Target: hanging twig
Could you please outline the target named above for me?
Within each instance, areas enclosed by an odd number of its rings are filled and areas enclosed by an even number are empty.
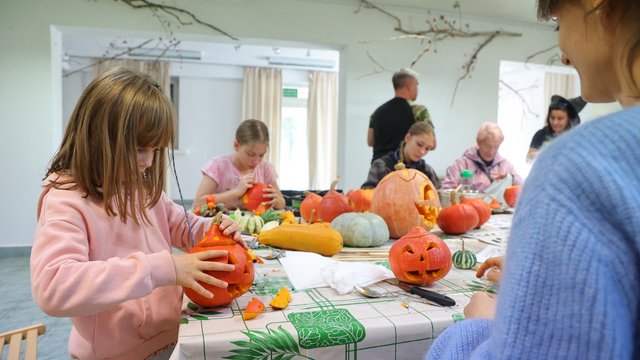
[[[180,25],[192,25],[196,23],[211,29],[236,41],[240,40],[239,39],[216,26],[200,19],[190,11],[174,6],[155,3],[148,0],[118,0],[124,3],[135,9],[142,9],[159,10],[171,16],[176,19]],[[193,20],[191,21],[185,20],[184,17]]]
[[[537,118],[539,115],[535,112],[531,110],[528,103],[524,97],[522,95],[519,90],[516,89],[511,86],[503,80],[499,80],[499,83],[512,92],[517,96],[523,105],[523,114],[525,112]]]
[[[378,69],[373,69],[373,71],[369,73],[360,76],[355,79],[360,79],[369,76],[384,72],[392,72],[392,71],[386,68],[373,58],[369,52],[367,50],[366,54],[369,59],[376,65],[380,68]]]
[[[409,30],[404,27],[400,18],[368,0],[361,0],[356,13],[358,13],[362,8],[375,10],[393,19],[396,24],[393,30],[402,34],[401,35],[363,42],[386,41],[406,39],[416,39],[427,40],[427,44],[410,64],[411,67],[415,66],[422,58],[426,54],[431,51],[431,47],[437,42],[452,38],[471,38],[480,37],[485,39],[469,57],[468,61],[463,65],[464,73],[457,79],[452,96],[451,106],[453,106],[458,87],[461,81],[469,77],[472,71],[482,49],[498,37],[521,37],[521,33],[512,32],[500,30],[490,31],[471,31],[468,24],[463,25],[461,19],[461,11],[459,2],[454,2],[454,8],[458,13],[459,17],[458,21],[449,19],[443,15],[427,19],[428,30]]]
[[[535,57],[539,55],[547,52],[553,50],[559,46],[557,44],[550,47],[536,52],[528,56],[525,60],[525,64],[526,64]]]
[[[77,69],[71,71],[64,74],[64,78],[74,74],[82,71],[86,69],[91,68],[100,64],[106,61],[111,60],[117,59],[128,54],[137,49],[141,48],[149,43],[155,39],[149,39],[135,46],[127,48],[121,52],[115,54],[110,56],[104,57],[87,65]]]

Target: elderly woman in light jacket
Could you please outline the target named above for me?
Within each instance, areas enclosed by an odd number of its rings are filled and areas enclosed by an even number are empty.
[[[477,134],[476,140],[477,144],[465,151],[463,155],[454,162],[447,170],[445,179],[442,184],[443,189],[456,188],[460,182],[460,174],[463,170],[468,169],[473,173],[472,186],[474,190],[482,191],[486,191],[492,183],[499,180],[512,178],[512,185],[518,185],[522,184],[522,178],[517,174],[513,165],[505,158],[498,153],[499,148],[504,139],[504,135],[497,124],[490,122],[485,122],[481,126]]]

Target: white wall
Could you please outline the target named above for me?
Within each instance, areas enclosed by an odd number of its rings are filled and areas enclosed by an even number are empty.
[[[124,29],[135,31],[163,31],[157,21],[148,12],[131,9],[120,2],[75,0],[61,0],[46,9],[41,1],[24,0],[0,2],[0,67],[4,79],[0,84],[0,148],[4,162],[0,186],[7,209],[1,221],[4,236],[0,240],[0,246],[30,245],[35,223],[35,209],[41,180],[48,162],[59,144],[54,139],[54,115],[51,111],[60,107],[56,93],[56,74],[52,74],[51,43],[51,25]],[[394,21],[376,12],[362,11],[357,15],[358,2],[272,0],[222,1],[184,0],[179,4],[238,37],[317,43],[341,49],[341,94],[339,134],[339,172],[343,179],[340,187],[347,189],[359,186],[366,177],[371,153],[365,142],[369,116],[377,106],[392,97],[391,72],[370,75],[375,66],[368,58],[367,51],[389,70],[407,66],[422,46],[413,40],[367,43],[362,41],[398,35],[393,31]],[[461,84],[454,107],[450,107],[451,94],[466,57],[481,40],[477,39],[453,40],[437,45],[438,53],[426,56],[415,68],[421,75],[418,102],[429,106],[438,134],[438,149],[426,158],[440,174],[473,140],[479,123],[489,120],[495,121],[497,116],[498,75],[500,60],[523,61],[529,54],[556,43],[556,34],[548,27],[500,23],[490,26],[493,21],[476,19],[470,22],[473,30],[501,29],[523,33],[523,38],[497,39],[481,53],[472,77]],[[230,79],[223,88],[213,89],[208,80],[188,79],[196,92],[198,88],[219,92],[220,96],[239,94],[240,84]],[[427,12],[389,8],[393,12],[420,28]],[[201,39],[215,35],[208,29],[197,27],[181,27],[176,31],[200,34]],[[214,120],[236,121],[239,116],[213,108]],[[202,122],[212,118],[199,114],[189,118],[194,129]],[[191,167],[209,157],[211,148],[191,152],[200,156]],[[190,139],[180,139],[181,143],[198,144],[206,140],[194,137]],[[228,144],[216,143],[209,146],[230,149]],[[181,94],[182,109],[189,96]]]

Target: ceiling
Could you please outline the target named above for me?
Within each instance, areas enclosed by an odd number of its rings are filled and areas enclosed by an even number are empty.
[[[491,20],[498,20],[501,22],[516,22],[521,23],[544,24],[537,20],[536,13],[537,0],[458,0],[461,12],[465,15]],[[371,2],[388,10],[392,10],[393,8],[418,9],[430,10],[440,12],[458,12],[453,8],[454,0],[370,0]]]

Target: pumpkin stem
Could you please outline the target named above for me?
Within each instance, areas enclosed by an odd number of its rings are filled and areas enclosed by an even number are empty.
[[[394,169],[397,170],[405,170],[406,168],[405,164],[402,162],[400,161],[394,165]]]
[[[222,212],[218,212],[212,219],[212,225],[214,225],[219,226],[221,223],[223,219],[223,215]]]
[[[331,183],[330,190],[335,190],[337,184],[340,179],[340,176],[337,176],[335,180]]]
[[[465,250],[464,243],[464,239],[460,238],[460,239],[462,242],[461,250],[464,254]]]
[[[312,209],[309,217],[309,224],[312,224],[313,223],[313,219],[316,212],[316,210],[314,209]]]

